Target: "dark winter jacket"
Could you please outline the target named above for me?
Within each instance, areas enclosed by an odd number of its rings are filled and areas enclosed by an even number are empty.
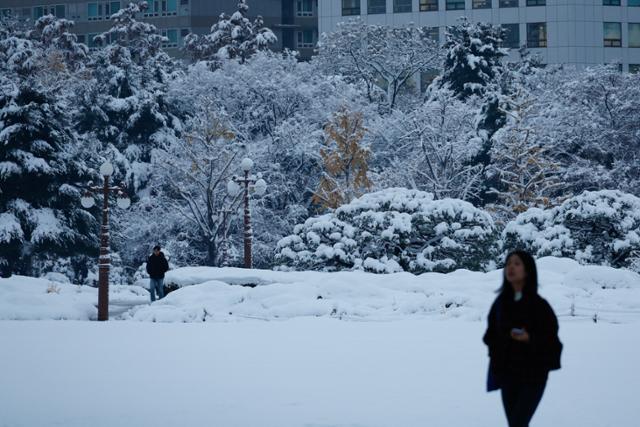
[[[498,383],[505,381],[528,382],[546,381],[549,371],[560,369],[560,357],[562,349],[562,344],[558,337],[558,321],[552,309],[546,300],[536,294],[527,294],[517,303],[510,294],[500,294],[492,306],[488,318],[488,328],[484,336],[483,340],[489,348],[490,368]],[[527,344],[515,340],[510,336],[512,328],[525,328],[531,338]]]
[[[169,269],[168,263],[163,253],[162,252],[158,255],[152,254],[148,259],[146,267],[147,272],[152,279],[160,279],[164,278],[165,274]]]

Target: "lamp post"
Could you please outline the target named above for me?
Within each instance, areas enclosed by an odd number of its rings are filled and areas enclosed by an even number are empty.
[[[259,173],[255,175],[250,174],[250,171],[255,164],[250,158],[244,158],[241,163],[241,167],[244,173],[243,176],[233,176],[227,186],[227,191],[232,197],[237,195],[241,191],[243,191],[244,209],[244,267],[249,269],[252,268],[252,233],[250,207],[249,201],[250,197],[249,193],[252,189],[257,195],[261,195],[265,194],[267,185]]]
[[[81,199],[81,203],[84,208],[88,209],[94,206],[95,202],[92,193],[102,191],[103,196],[102,222],[100,235],[99,270],[98,311],[98,321],[106,321],[109,317],[108,309],[109,303],[108,299],[109,277],[110,266],[109,231],[109,194],[114,191],[117,195],[117,206],[124,210],[130,206],[130,200],[124,192],[123,188],[109,185],[110,178],[114,171],[113,164],[106,162],[101,165],[99,172],[103,179],[104,183],[102,187],[98,186],[91,186]]]

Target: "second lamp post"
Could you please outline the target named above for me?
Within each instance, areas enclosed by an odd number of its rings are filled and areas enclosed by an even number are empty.
[[[265,194],[267,185],[265,181],[261,178],[261,174],[251,175],[250,171],[254,164],[250,158],[244,158],[241,163],[241,167],[244,173],[244,176],[235,176],[228,182],[227,189],[228,193],[232,196],[236,196],[241,191],[243,191],[244,211],[244,268],[252,268],[252,233],[250,207],[249,201],[250,199],[250,190],[254,190],[257,195],[261,195]]]

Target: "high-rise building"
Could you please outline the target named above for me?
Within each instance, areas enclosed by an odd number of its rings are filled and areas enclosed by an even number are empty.
[[[147,0],[149,7],[146,13],[140,19],[152,23],[169,39],[165,46],[171,54],[178,54],[185,36],[191,32],[198,34],[208,33],[212,25],[217,22],[220,14],[224,12],[230,15],[237,10],[238,0]],[[94,47],[93,37],[109,28],[110,24],[110,16],[131,0],[112,1],[108,0],[93,1],[83,0],[0,0],[0,13],[6,15],[10,14],[16,17],[33,20],[47,14],[76,21],[75,29],[80,41]],[[263,17],[266,26],[272,29],[278,38],[278,43],[273,49],[280,50],[284,48],[299,50],[301,59],[308,59],[311,55],[318,37],[317,21],[318,0],[254,0],[248,2],[250,7],[249,14],[252,19],[259,14]]]
[[[624,70],[637,72],[640,67],[640,0],[320,0],[319,17],[319,33],[332,31],[340,21],[359,16],[367,23],[383,25],[402,26],[411,23],[436,29],[440,38],[444,38],[444,27],[455,24],[459,17],[464,16],[474,22],[488,22],[502,26],[506,29],[507,37],[504,43],[506,47],[516,48],[525,44],[533,54],[539,54],[546,64],[574,64],[578,66],[619,63]],[[517,58],[517,49],[512,49],[512,57]]]

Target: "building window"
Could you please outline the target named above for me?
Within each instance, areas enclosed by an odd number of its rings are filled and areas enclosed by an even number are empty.
[[[419,10],[422,11],[437,11],[438,9],[438,0],[420,0],[419,6]]]
[[[147,0],[147,3],[148,7],[145,13],[144,14],[145,17],[158,16],[160,12],[161,7],[160,6],[160,0]]]
[[[161,0],[162,14],[162,16],[168,16],[177,15],[177,0]]]
[[[640,64],[629,64],[629,73],[633,73],[635,74],[640,72]]]
[[[313,16],[313,1],[311,0],[297,0],[296,3],[296,12],[297,16],[304,17],[309,17]]]
[[[297,39],[296,48],[312,48],[315,46],[314,39],[314,30],[305,30],[303,31],[297,31]]]
[[[88,20],[97,20],[110,19],[111,15],[117,13],[120,9],[120,1],[114,1],[110,2],[92,2],[88,3],[87,7],[87,11]]]
[[[12,13],[11,9],[1,9],[0,11],[0,15],[3,17],[9,17],[13,14]]]
[[[180,0],[180,5],[185,6],[185,5],[189,5],[189,0]]]
[[[473,0],[472,3],[472,8],[475,9],[490,9],[491,7],[491,0]]]
[[[55,14],[56,18],[65,18],[66,16],[66,9],[65,5],[56,5],[55,8]]]
[[[464,10],[465,8],[465,1],[463,0],[446,0],[446,10]]]
[[[603,5],[606,6],[620,6],[621,4],[620,0],[603,0]]]
[[[394,0],[393,5],[394,13],[403,13],[412,12],[412,0]]]
[[[386,12],[386,0],[368,0],[368,8],[367,13],[370,14],[385,14]]]
[[[86,44],[86,36],[83,34],[78,34],[77,37],[77,42],[82,44]]]
[[[499,7],[502,8],[510,8],[519,7],[519,0],[500,0],[499,3]]]
[[[640,47],[640,23],[628,23],[628,47],[632,48],[636,48]]]
[[[547,47],[547,34],[546,23],[527,23],[527,46],[531,48],[542,48]]]
[[[628,6],[635,7],[640,7],[640,0],[628,0]]]
[[[504,31],[504,38],[502,44],[503,47],[509,48],[516,49],[520,47],[520,43],[519,24],[503,24],[502,27]]]
[[[36,20],[43,16],[44,16],[44,9],[42,6],[38,6],[33,8],[33,19]]]
[[[526,6],[545,6],[546,4],[546,0],[527,0]]]
[[[168,29],[161,32],[162,36],[167,38],[167,40],[162,42],[162,47],[167,48],[177,47],[178,45],[178,30],[176,29]]]
[[[604,41],[604,47],[622,47],[621,23],[609,22],[603,23]]]
[[[342,16],[345,16],[360,15],[360,0],[342,0]]]

